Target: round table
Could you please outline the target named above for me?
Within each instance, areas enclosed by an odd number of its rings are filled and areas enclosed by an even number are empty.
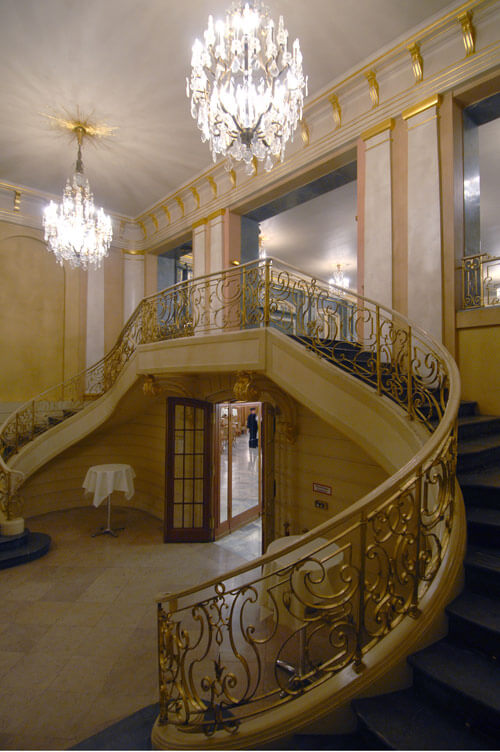
[[[120,491],[124,492],[126,500],[130,499],[134,493],[134,485],[133,480],[135,476],[135,472],[131,466],[127,464],[103,464],[93,466],[89,468],[85,477],[83,484],[86,493],[94,493],[93,504],[97,508],[105,498],[107,501],[107,526],[92,535],[92,537],[107,534],[117,537],[117,531],[125,528],[116,528],[115,530],[111,528],[111,495],[113,491]]]

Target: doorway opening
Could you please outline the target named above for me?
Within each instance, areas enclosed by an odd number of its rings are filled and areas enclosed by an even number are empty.
[[[215,512],[215,533],[216,537],[232,532],[252,521],[260,519],[262,507],[262,468],[261,435],[262,407],[261,402],[224,402],[216,405],[216,427],[215,450],[217,486]]]

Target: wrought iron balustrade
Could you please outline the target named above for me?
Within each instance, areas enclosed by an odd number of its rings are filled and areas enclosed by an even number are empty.
[[[500,257],[491,256],[486,253],[463,257],[461,266],[462,278],[462,305],[464,309],[496,306],[500,305]]]

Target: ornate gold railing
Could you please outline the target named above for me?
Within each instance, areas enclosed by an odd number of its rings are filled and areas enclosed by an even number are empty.
[[[462,260],[461,268],[462,276],[462,305],[464,309],[471,308],[495,306],[500,305],[500,257],[496,257],[485,254],[479,254],[466,257]]]
[[[406,409],[409,415],[431,426],[443,414],[448,388],[448,377],[441,358],[430,348],[426,339],[398,315],[352,293],[306,276],[297,270],[271,258],[180,283],[144,299],[125,325],[114,347],[102,360],[74,377],[30,400],[9,416],[0,428],[0,457],[4,465],[25,446],[49,429],[70,417],[110,389],[140,344],[219,331],[271,326],[281,330],[324,358],[377,388],[379,393],[388,396]],[[8,513],[12,490],[0,493],[1,508]],[[2,486],[12,489],[15,484],[5,478]],[[9,472],[0,468],[0,483]]]
[[[344,369],[400,405],[409,418],[423,423],[429,431],[429,440],[407,466],[345,512],[281,550],[196,587],[163,596],[158,602],[160,709],[158,728],[170,725],[187,733],[237,732],[246,721],[289,702],[324,683],[350,664],[357,673],[364,669],[364,656],[406,617],[419,617],[421,600],[438,573],[449,544],[455,504],[456,424],[460,381],[455,364],[443,347],[398,314],[356,295],[333,288],[274,261],[250,271],[241,293],[249,296],[250,304],[243,308],[246,322],[277,327],[323,358]]]
[[[368,384],[373,390],[397,403],[409,417],[427,427],[429,438],[418,454],[402,469],[350,509],[282,550],[199,586],[159,598],[158,619],[161,724],[175,724],[180,730],[210,734],[221,729],[234,733],[249,718],[290,701],[328,680],[348,664],[361,672],[366,654],[407,616],[418,617],[420,601],[437,575],[448,547],[454,512],[456,445],[455,421],[458,408],[458,375],[455,364],[443,347],[400,315],[362,297],[313,278],[270,258],[179,284],[143,300],[125,326],[111,352],[91,368],[20,407],[0,428],[1,447],[0,484],[4,509],[13,499],[12,473],[4,462],[36,437],[110,389],[139,345],[175,337],[196,336],[215,331],[273,326],[322,358]]]

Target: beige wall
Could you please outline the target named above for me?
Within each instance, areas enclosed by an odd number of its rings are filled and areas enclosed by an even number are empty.
[[[388,475],[356,444],[309,411],[288,397],[297,413],[298,436],[294,445],[284,439],[283,424],[278,415],[275,448],[277,493],[276,514],[276,535],[284,534],[284,523],[289,521],[291,534],[319,524],[348,506],[385,479]],[[64,452],[31,477],[23,488],[26,517],[54,510],[91,504],[91,497],[83,497],[82,483],[89,466],[108,462],[117,462],[131,464],[136,474],[135,484],[136,494],[129,503],[119,494],[114,495],[114,503],[137,507],[163,519],[164,503],[165,469],[166,394],[155,398],[143,397],[143,412],[124,423],[115,421]],[[231,397],[234,374],[205,375],[191,382],[189,389],[198,396],[218,402]],[[313,493],[312,481],[332,486],[332,497]],[[314,507],[315,498],[328,502],[328,510],[319,510]]]
[[[279,420],[276,440],[277,488],[276,531],[278,537],[285,532],[285,523],[290,523],[290,534],[296,534],[322,523],[349,506],[387,478],[387,473],[357,445],[347,437],[322,420],[307,408],[297,403],[298,436],[294,444],[287,443],[280,431]],[[332,496],[313,492],[313,482],[332,487]],[[315,500],[328,503],[328,509],[323,510],[315,507]]]
[[[127,503],[122,493],[113,495],[113,503],[140,508],[158,517],[163,518],[164,490],[165,431],[165,400],[160,398],[154,401],[144,399],[145,408],[142,414],[123,424],[115,424],[93,434],[64,452],[32,476],[23,487],[24,511],[26,517],[56,510],[92,504],[92,497],[83,495],[82,483],[89,467],[96,464],[109,463],[128,463],[135,469],[135,496]]]
[[[82,368],[82,323],[81,300],[83,293],[81,273],[71,270],[65,271],[47,250],[40,231],[0,222],[0,309],[2,313],[2,324],[0,334],[0,350],[2,365],[0,376],[0,402],[23,401],[58,383]]]
[[[459,312],[457,317],[458,337],[457,357],[462,385],[462,398],[466,400],[473,400],[477,401],[481,413],[486,414],[500,415],[500,309],[491,308],[481,310],[463,311]]]

